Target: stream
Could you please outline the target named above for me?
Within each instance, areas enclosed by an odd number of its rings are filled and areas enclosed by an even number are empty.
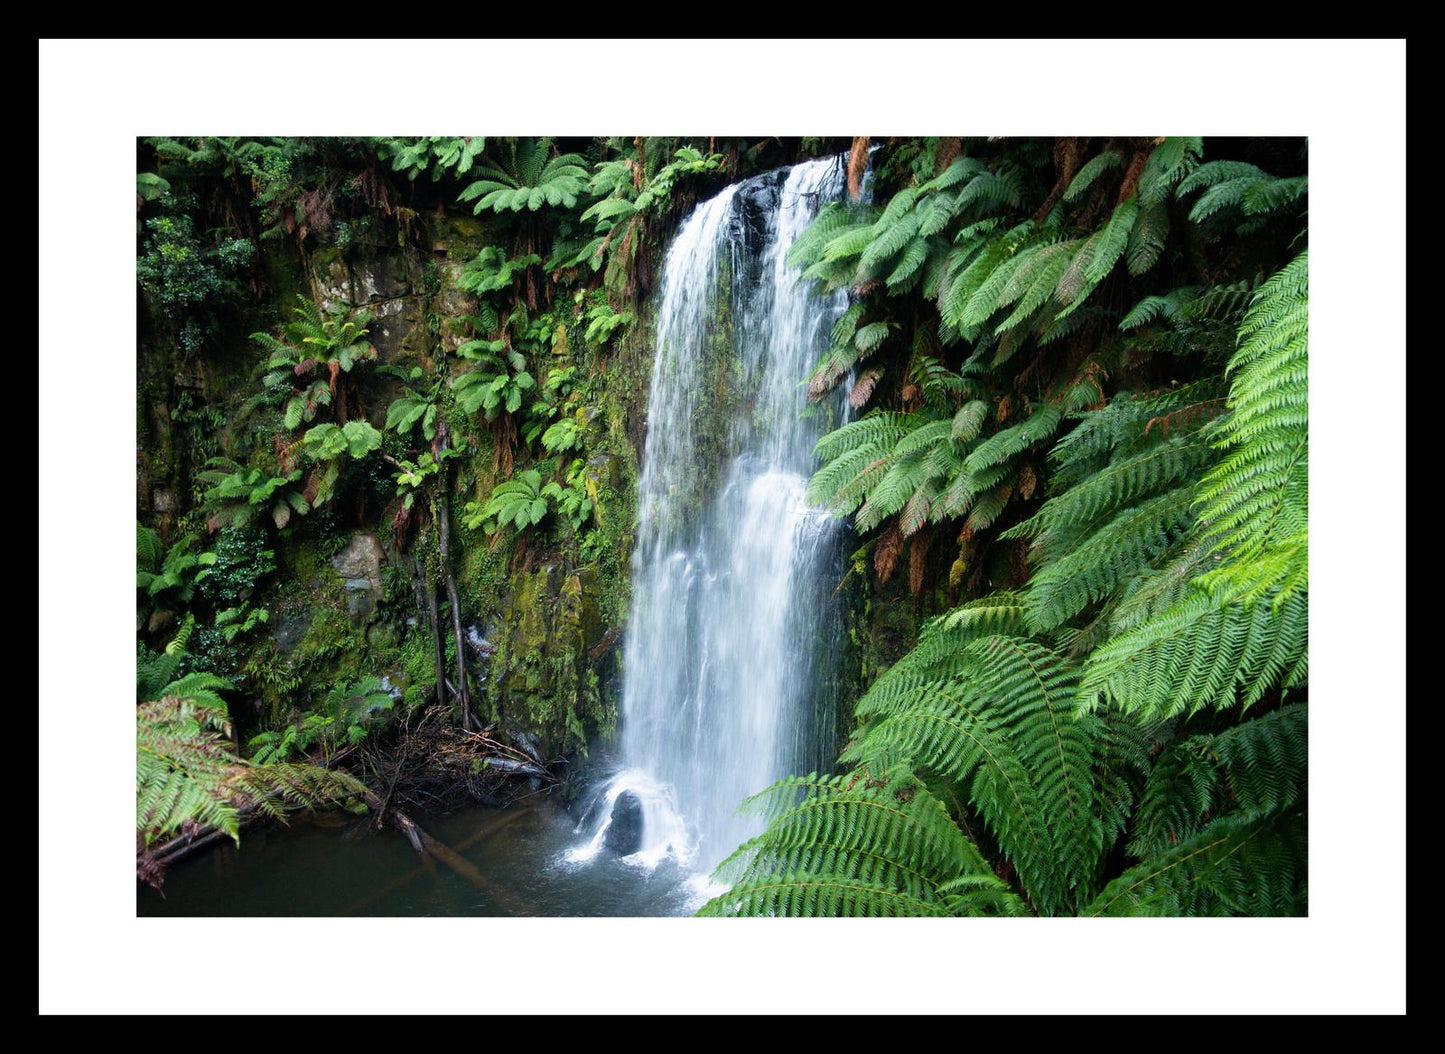
[[[477,805],[440,815],[414,817],[431,834],[459,854],[483,881],[481,888],[435,857],[417,854],[397,830],[374,830],[370,818],[330,814],[245,830],[241,850],[229,843],[178,863],[167,873],[163,897],[148,886],[137,884],[137,916],[423,917],[436,916],[647,916],[691,914],[706,899],[693,874],[667,860],[652,868],[637,865],[608,850],[582,863],[567,858],[578,841],[577,817],[560,803],[561,793],[553,790],[502,809]]]

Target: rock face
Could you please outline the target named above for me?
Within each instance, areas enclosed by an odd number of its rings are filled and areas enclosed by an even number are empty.
[[[274,638],[277,651],[283,655],[288,654],[300,644],[311,624],[313,618],[309,614],[284,616],[275,622]]]
[[[375,534],[359,533],[354,535],[345,549],[331,559],[332,570],[345,579],[348,603],[348,612],[354,622],[360,625],[369,622],[384,596],[384,588],[381,577],[381,564],[385,554]]]
[[[530,733],[540,756],[552,757],[566,752],[576,741],[569,733],[569,722],[597,723],[602,705],[588,654],[606,632],[598,612],[596,570],[570,567],[559,561],[549,561],[530,572],[518,571],[510,577],[505,597],[487,634],[487,643],[493,650],[485,662],[485,676],[500,705],[500,717],[508,729]]]
[[[642,847],[643,825],[643,814],[641,799],[632,791],[626,791],[616,797],[610,823],[604,835],[604,845],[622,855],[628,855],[636,852]]]
[[[653,350],[653,305],[644,299],[634,324],[604,351],[583,338],[586,320],[569,317],[555,349],[587,369],[602,367],[605,381],[585,403],[588,437],[584,483],[594,504],[595,551],[582,558],[580,540],[559,532],[555,542],[518,561],[505,548],[490,554],[480,533],[456,528],[452,549],[464,618],[474,621],[462,648],[474,679],[474,705],[527,753],[550,759],[579,749],[591,736],[616,729],[621,665],[617,626],[624,622],[635,496],[636,446],[641,440]],[[140,321],[136,403],[136,518],[172,542],[201,468],[198,440],[217,441],[217,453],[236,454],[230,432],[238,408],[255,392],[253,333],[292,319],[298,296],[326,307],[369,312],[368,337],[379,356],[356,376],[368,420],[379,429],[403,382],[376,369],[384,364],[430,368],[470,336],[478,298],[461,284],[465,268],[483,246],[500,244],[506,222],[477,217],[469,207],[417,217],[400,245],[390,228],[333,241],[312,237],[303,255],[291,241],[265,240],[257,258],[272,293],[245,321],[218,334],[219,354],[183,355],[171,320],[150,300]],[[297,697],[319,698],[337,682],[386,673],[392,686],[408,688],[403,668],[431,694],[431,630],[410,587],[411,561],[392,547],[389,525],[368,505],[366,522],[343,530],[344,550],[335,555],[333,527],[274,538],[277,565],[285,570],[258,584],[253,602],[272,611],[268,625],[252,635],[261,656],[302,687],[267,689],[266,703],[276,721]],[[481,498],[497,482],[494,441],[478,421],[474,447],[456,464],[457,498],[469,487]],[[228,425],[216,435],[198,409],[221,413]],[[153,648],[172,627],[157,624],[150,629]],[[439,589],[445,638],[451,639],[444,591]],[[174,414],[186,392],[196,413]]]

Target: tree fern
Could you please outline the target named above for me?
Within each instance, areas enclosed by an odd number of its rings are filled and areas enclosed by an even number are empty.
[[[1279,814],[1230,816],[1212,822],[1198,835],[1145,860],[1113,881],[1080,913],[1087,916],[1118,915],[1181,916],[1230,915],[1277,916],[1307,913],[1307,821],[1302,810],[1289,810]]]
[[[1145,570],[1193,525],[1193,487],[1185,484],[1126,509],[1072,545],[1065,546],[1055,559],[1046,560],[1030,580],[1027,595],[1028,623],[1036,633],[1055,628],[1090,604],[1110,597],[1123,582]]]
[[[1030,641],[991,635],[969,643],[954,660],[951,676],[918,676],[917,667],[882,677],[858,704],[861,733],[839,760],[866,765],[871,772],[901,764],[921,767],[967,786],[968,800],[982,814],[1001,847],[1017,867],[1035,904],[1047,914],[1070,910],[1078,895],[1086,896],[1103,848],[1103,828],[1094,808],[1093,749],[1097,739],[1095,721],[1073,719],[1071,703],[1077,672],[1062,657]]]
[[[1241,600],[1223,603],[1212,593],[1199,592],[1159,615],[1110,639],[1091,655],[1080,684],[1079,706],[1090,709],[1104,702],[1145,719],[1193,713],[1203,708],[1228,709],[1238,704],[1250,706],[1276,687],[1290,688],[1304,683],[1307,673],[1308,607],[1303,594],[1292,594],[1278,606],[1265,602],[1251,604]]]
[[[1307,584],[1308,442],[1308,253],[1304,252],[1260,288],[1239,330],[1240,347],[1228,366],[1233,378],[1229,399],[1230,414],[1220,429],[1220,445],[1227,455],[1202,481],[1199,494],[1201,518],[1207,523],[1206,536],[1213,549],[1229,554],[1236,582],[1269,553],[1283,550],[1295,569],[1276,578],[1286,594]]]
[[[1161,853],[1199,834],[1211,819],[1236,811],[1261,815],[1280,812],[1303,801],[1307,787],[1307,707],[1303,704],[1292,704],[1217,734],[1196,735],[1170,744],[1152,767],[1137,809],[1129,852],[1140,859]]]
[[[462,192],[458,200],[475,203],[474,214],[489,210],[496,212],[538,211],[546,207],[573,208],[586,188],[590,177],[583,157],[575,154],[551,156],[552,140],[546,137],[538,139],[526,138],[496,146],[497,161],[490,149],[487,160],[476,167],[485,178],[470,183]]]
[[[702,908],[702,915],[976,915],[1024,913],[1021,901],[991,872],[976,847],[960,831],[941,802],[904,771],[876,781],[857,774],[847,777],[789,777],[750,799],[743,806],[771,819],[765,833],[743,845],[718,867],[715,876],[731,883],[731,889]]]
[[[138,874],[157,884],[160,870],[146,851],[157,843],[186,830],[217,828],[239,843],[241,810],[249,807],[263,815],[282,817],[288,808],[338,802],[366,793],[363,784],[347,774],[308,765],[254,765],[238,757],[231,749],[229,719],[223,702],[193,677],[171,686],[175,692],[137,707],[136,772],[136,826],[138,841]]]
[[[1226,237],[1251,238],[1270,217],[1300,215],[1306,177],[1273,178],[1255,165],[1205,159],[1201,138],[1119,139],[1080,166],[1077,141],[1054,143],[1052,177],[1028,171],[1048,155],[1040,143],[965,148],[942,175],[928,180],[933,155],[921,156],[881,208],[833,208],[799,255],[810,277],[853,286],[854,302],[809,383],[814,398],[874,354],[857,387],[879,409],[821,439],[808,497],[853,517],[857,530],[881,530],[874,565],[885,583],[905,537],[962,518],[948,587],[971,586],[1007,560],[1012,590],[971,600],[923,625],[916,645],[875,680],[855,709],[858,727],[839,761],[854,771],[823,787],[777,790],[789,810],[857,788],[899,796],[910,777],[934,800],[951,802],[950,823],[1039,914],[1297,914],[1304,910],[1307,646],[1305,257],[1261,285],[1255,270],[1273,249],[1267,238],[1214,266],[1211,244]],[[806,810],[773,821],[721,875],[735,886],[708,909],[720,913],[962,913],[987,874],[944,879],[887,837],[865,843],[811,827]],[[1016,527],[989,534],[1010,507],[1037,494],[1047,499]],[[840,801],[837,830],[865,831],[860,821]],[[1174,201],[1202,194],[1184,231]],[[1187,269],[1208,279],[1169,288],[1168,277]],[[1109,374],[1128,378],[1135,391],[1110,391]]]
[[[1123,163],[1123,156],[1118,150],[1108,150],[1100,153],[1081,166],[1070,183],[1063,196],[1064,202],[1071,202],[1081,197],[1100,176],[1111,169],[1117,168]]]
[[[1190,221],[1201,223],[1224,210],[1237,208],[1246,216],[1265,216],[1294,204],[1308,192],[1307,176],[1280,179],[1245,161],[1217,160],[1202,165],[1178,185],[1177,193],[1181,198],[1198,190],[1205,190],[1190,210]]]

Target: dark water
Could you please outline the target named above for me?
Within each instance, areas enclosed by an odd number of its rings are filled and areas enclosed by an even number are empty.
[[[472,807],[441,815],[414,817],[432,836],[457,852],[460,867],[432,854],[418,855],[399,831],[372,829],[370,817],[319,817],[315,822],[293,817],[289,827],[273,826],[243,832],[240,850],[229,843],[177,864],[166,874],[164,897],[140,883],[137,890],[137,916],[648,916],[689,914],[704,902],[694,875],[664,861],[651,872],[607,850],[586,863],[567,863],[563,854],[580,843],[576,818],[560,805],[555,794],[534,796],[505,809]]]

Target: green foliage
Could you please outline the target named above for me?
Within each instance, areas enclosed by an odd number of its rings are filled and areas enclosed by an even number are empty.
[[[403,459],[398,462],[400,469],[393,477],[396,482],[397,494],[402,497],[403,507],[408,510],[413,507],[416,496],[426,484],[429,478],[439,475],[442,470],[442,464],[448,459],[460,456],[460,452],[452,448],[438,450],[435,455],[429,451],[421,455],[417,462]]]
[[[162,559],[160,537],[152,530],[137,523],[137,588],[145,590],[147,597],[157,602],[182,608],[189,603],[199,582],[206,579],[218,557],[214,552],[194,553],[192,550],[197,540],[196,535],[186,535],[170,547]]]
[[[1260,916],[1303,915],[1307,913],[1307,821],[1301,809],[1278,814],[1229,816],[1212,822],[1199,834],[1145,860],[1110,883],[1081,913],[1088,916],[1109,915],[1185,916],[1249,915]]]
[[[492,422],[500,409],[512,415],[521,409],[524,393],[535,387],[535,380],[525,368],[526,358],[520,351],[506,350],[499,343],[475,340],[462,345],[458,350],[459,355],[478,364],[476,368],[455,378],[452,383],[458,406],[469,415],[484,410],[485,419]]]
[[[389,405],[385,427],[405,436],[416,426],[427,443],[435,439],[442,383],[439,379],[427,390],[423,392],[408,386],[404,388],[404,394]],[[413,382],[423,377],[423,371],[416,366],[405,372],[398,367],[382,367],[379,372],[392,372],[403,380]]]
[[[614,312],[605,298],[594,293],[588,297],[586,314],[587,326],[583,338],[590,344],[599,347],[611,340],[615,333],[630,324],[634,319],[634,313],[629,310]]]
[[[298,306],[293,309],[296,319],[282,327],[280,338],[264,332],[253,333],[250,338],[268,352],[262,387],[268,390],[286,394],[284,426],[287,431],[295,430],[302,422],[313,422],[321,406],[330,406],[336,398],[339,374],[349,374],[357,364],[376,360],[376,348],[365,340],[370,316],[365,313],[346,319],[344,310],[325,314],[305,296],[297,294]]]
[[[210,566],[209,573],[197,588],[201,597],[218,610],[238,606],[255,594],[258,588],[276,568],[275,551],[269,546],[266,532],[254,527],[234,526],[222,528],[216,539],[214,550],[215,560]]]
[[[702,915],[919,916],[1023,914],[1023,905],[989,869],[977,849],[953,823],[942,803],[905,772],[874,780],[857,777],[789,777],[743,803],[746,809],[771,819],[764,834],[744,844],[718,868],[717,874],[733,883],[729,891],[705,905]]]
[[[1239,161],[1220,160],[1203,164],[1179,185],[1178,194],[1181,198],[1198,190],[1204,191],[1191,208],[1190,219],[1198,224],[1225,210],[1235,210],[1247,217],[1258,217],[1289,209],[1304,199],[1308,189],[1308,176],[1300,176],[1282,179],[1271,176],[1253,164]]]
[[[553,481],[547,483],[540,492],[542,498],[549,499],[554,505],[558,514],[569,523],[574,533],[579,532],[592,517],[594,509],[594,503],[587,488],[585,463],[580,459],[574,459],[569,468],[566,485]]]
[[[234,756],[228,749],[229,722],[224,710],[197,704],[194,700],[172,696],[141,705],[137,711],[136,828],[146,847],[173,834],[187,822],[220,828],[239,843],[239,816],[233,797],[221,791],[233,777]]]
[[[144,221],[147,234],[136,263],[137,278],[145,292],[168,314],[178,318],[235,292],[235,278],[250,265],[254,248],[250,240],[222,237],[209,246],[198,237],[192,218],[184,213],[157,217]]]
[[[201,507],[208,517],[208,527],[213,530],[225,526],[234,527],[248,525],[263,517],[269,519],[278,530],[289,523],[293,512],[305,515],[310,509],[310,504],[295,485],[303,476],[299,468],[281,475],[272,475],[260,469],[241,466],[231,459],[220,457],[208,461],[209,468],[197,474],[198,481],[210,484],[203,496]]]
[[[266,623],[269,619],[269,611],[264,608],[254,608],[243,606],[225,609],[217,613],[214,625],[227,643],[232,643],[238,636],[249,632],[257,626]]]
[[[377,154],[383,160],[390,161],[395,171],[405,171],[408,181],[414,181],[418,175],[429,171],[433,182],[440,180],[444,174],[466,175],[483,155],[486,145],[486,137],[472,136],[468,137],[423,137],[411,139],[384,138],[377,141]]]
[[[465,265],[457,282],[458,287],[478,295],[510,290],[523,272],[529,267],[541,261],[535,253],[510,259],[503,250],[489,244],[481,249],[478,256]]]
[[[335,459],[345,455],[358,460],[381,446],[382,434],[365,420],[355,420],[340,426],[329,423],[315,426],[307,431],[303,437],[301,449],[306,456],[318,461]]]
[[[1229,412],[1219,431],[1219,445],[1226,457],[1201,481],[1199,516],[1207,524],[1206,541],[1214,552],[1228,555],[1230,563],[1216,574],[1217,582],[1245,585],[1247,597],[1257,596],[1259,588],[1279,587],[1281,600],[1308,586],[1308,252],[1303,252],[1259,289],[1239,331],[1239,348],[1227,367],[1233,378],[1229,398]]]
[[[252,753],[252,762],[259,765],[285,761],[294,756],[306,757],[314,748],[328,759],[340,748],[362,742],[379,718],[384,719],[396,702],[375,677],[366,677],[354,683],[344,681],[332,687],[321,702],[321,713],[311,713],[277,731],[265,731],[250,738],[248,745]]]
[[[1291,594],[1280,604],[1263,601],[1251,604],[1200,590],[1104,643],[1093,653],[1080,687],[1080,706],[1093,708],[1106,701],[1122,710],[1146,718],[1166,717],[1206,708],[1229,709],[1238,704],[1249,707],[1277,687],[1300,687],[1307,677],[1308,607],[1304,594]]]
[[[1304,179],[1275,180],[1248,163],[1202,162],[1203,140],[1165,138],[1148,149],[1110,148],[1074,167],[1058,203],[1028,219],[1009,212],[1048,186],[1015,167],[1024,149],[949,167],[957,182],[920,178],[877,208],[826,209],[795,251],[812,277],[862,293],[842,319],[809,391],[815,398],[859,363],[861,323],[888,325],[899,299],[937,298],[938,340],[915,337],[903,373],[885,357],[864,374],[876,409],[822,438],[809,496],[890,540],[962,517],[959,565],[1006,505],[1036,489],[1045,500],[994,537],[1029,565],[1022,587],[970,600],[926,624],[916,646],[874,682],[856,706],[857,727],[840,759],[848,774],[780,783],[758,798],[779,800],[765,832],[730,857],[717,876],[734,884],[704,914],[969,914],[978,906],[944,897],[951,880],[970,890],[986,875],[1018,910],[1042,914],[1273,915],[1307,911],[1307,254],[1301,253],[1261,285],[1253,275],[1210,274],[1211,285],[1148,286],[1118,299],[1137,306],[1121,315],[1080,305],[1149,273],[1174,249],[1168,199],[1226,186],[1193,210],[1208,240],[1224,236],[1212,218],[1238,203],[1237,238],[1257,237],[1262,217],[1289,212],[1304,193]],[[844,790],[902,804],[910,781],[929,794],[940,829],[901,819],[870,827]],[[950,877],[929,854],[947,838],[966,842],[976,863]],[[1143,378],[1165,357],[1168,383],[1109,393],[1104,382],[1115,369]],[[1069,215],[1100,217],[1091,230],[1066,225]],[[1042,374],[1054,343],[1073,349]],[[1282,241],[1270,233],[1253,252],[1277,251]],[[1108,319],[1121,338],[1089,337]],[[877,403],[891,374],[898,401]],[[947,349],[965,344],[958,367]]]
[[[1070,718],[1077,671],[1061,655],[1017,637],[989,636],[970,642],[949,656],[946,674],[904,660],[882,677],[858,703],[859,734],[840,759],[874,772],[910,763],[967,788],[968,796],[1023,877],[1033,903],[1049,914],[1072,909],[1092,892],[1093,878],[1110,835],[1093,774],[1099,748],[1107,740],[1100,725]]]
[[[1172,742],[1155,762],[1139,800],[1129,852],[1140,859],[1163,853],[1203,832],[1211,819],[1233,812],[1262,815],[1284,812],[1303,802],[1307,788],[1308,735],[1306,705],[1295,703],[1217,734],[1200,734]]]
[[[475,201],[474,212],[479,214],[485,210],[518,212],[525,209],[534,213],[547,207],[572,209],[586,188],[589,176],[582,156],[574,154],[552,155],[552,138],[523,138],[494,142],[492,150],[475,167],[484,178],[473,182],[462,191],[459,200],[466,202]]]
[[[563,453],[581,447],[584,427],[571,419],[562,419],[549,426],[542,434],[541,439],[544,449],[551,453]]]
[[[148,848],[189,827],[214,827],[230,835],[239,845],[240,811],[248,805],[261,814],[281,818],[289,808],[343,802],[347,797],[364,793],[362,785],[351,776],[308,765],[247,763],[231,751],[229,718],[224,706],[201,702],[180,691],[141,705],[137,710],[136,827],[139,844]]]
[[[581,213],[580,221],[593,223],[593,238],[580,242],[569,252],[558,252],[547,262],[548,271],[559,271],[587,263],[594,272],[603,267],[603,286],[612,295],[628,299],[633,290],[635,263],[644,238],[648,217],[665,212],[671,205],[675,188],[684,181],[718,169],[724,160],[720,154],[705,155],[690,146],[679,147],[665,165],[649,174],[649,158],[642,154],[645,144],[634,143],[632,154],[599,163],[589,179],[588,191],[601,197]],[[614,315],[589,312],[587,340],[605,343],[619,322],[599,322]]]
[[[827,505],[837,516],[855,511],[854,526],[861,531],[876,528],[895,515],[901,535],[907,537],[928,524],[966,515],[971,531],[984,529],[1000,514],[1000,497],[1023,485],[1032,473],[1026,456],[1057,432],[1065,416],[1097,398],[1096,365],[1087,360],[1076,375],[1054,389],[1028,417],[985,438],[979,437],[991,409],[976,383],[949,370],[927,356],[916,356],[915,384],[924,405],[907,415],[877,410],[823,437],[814,449],[822,464],[809,483],[809,499]]]
[[[486,506],[479,514],[473,509],[470,518],[464,517],[464,523],[473,528],[483,524],[487,534],[493,534],[498,528],[511,524],[519,531],[542,522],[551,511],[550,496],[544,491],[541,473],[528,468],[509,480],[498,484],[493,490]]]

